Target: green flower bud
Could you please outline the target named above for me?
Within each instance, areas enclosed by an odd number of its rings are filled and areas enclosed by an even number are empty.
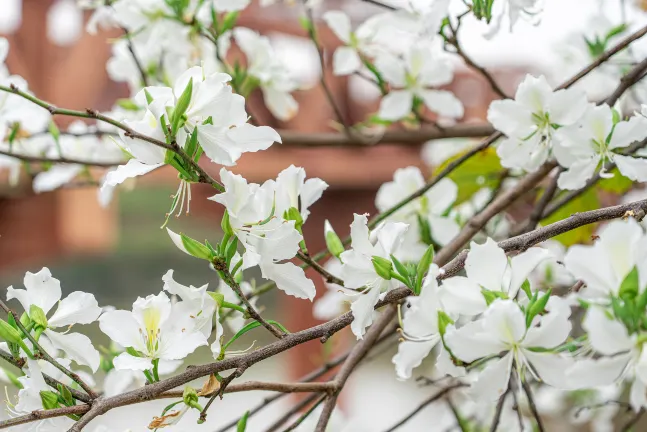
[[[58,399],[58,395],[51,391],[40,391],[40,395],[42,403],[43,408],[47,410],[52,409],[59,408],[60,406]]]
[[[47,328],[48,324],[46,316],[43,310],[38,306],[33,303],[30,307],[29,315],[31,319],[35,324],[35,325],[45,329]]]
[[[326,245],[329,252],[338,259],[345,249],[341,241],[328,220],[326,220],[324,225],[325,239]]]
[[[377,256],[373,256],[372,261],[374,268],[377,274],[382,278],[386,280],[391,280],[392,276],[391,274],[393,265],[390,260]]]

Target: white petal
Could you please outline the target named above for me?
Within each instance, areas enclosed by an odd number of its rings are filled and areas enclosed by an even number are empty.
[[[331,10],[324,13],[322,17],[328,26],[339,39],[346,44],[350,43],[351,35],[351,23],[350,19],[347,14],[341,11],[337,10]]]
[[[458,187],[455,182],[448,178],[443,178],[430,189],[425,195],[428,200],[429,210],[432,214],[440,216],[446,212],[456,200],[458,195]],[[422,180],[422,174],[418,171],[420,178],[417,178],[423,181],[419,184],[416,180],[416,187],[415,185],[410,192],[411,194],[421,188],[424,184],[424,180]],[[400,199],[403,197],[397,197]]]
[[[565,372],[568,380],[567,385],[571,388],[577,388],[584,389],[611,384],[620,378],[630,359],[630,354],[626,354],[609,357],[603,357],[596,359],[589,358],[585,359],[577,360],[573,366]]]
[[[354,318],[351,324],[351,329],[353,333],[358,339],[362,339],[367,327],[372,324],[374,308],[379,298],[381,285],[376,285],[363,294],[356,297],[351,305],[351,309]]]
[[[357,52],[353,47],[343,46],[336,49],[333,56],[333,71],[334,75],[341,76],[352,74],[360,69],[362,65],[361,60]]]
[[[646,395],[647,391],[646,387],[644,383],[638,379],[635,379],[631,386],[630,393],[630,399],[629,399],[631,406],[635,412],[639,412],[642,408],[647,407],[647,397]]]
[[[323,193],[329,186],[326,182],[318,178],[310,178],[304,184],[300,196],[301,212],[304,222],[310,213],[309,208],[310,206],[320,199]]]
[[[266,105],[272,114],[280,121],[287,121],[294,117],[298,111],[298,103],[289,92],[283,91],[268,87],[263,87],[262,91]]]
[[[356,251],[366,255],[373,255],[373,246],[369,240],[369,234],[367,214],[354,214],[354,218],[352,223],[350,226],[350,234],[352,242],[352,248]]]
[[[545,111],[548,102],[553,95],[552,87],[549,84],[544,76],[535,77],[531,75],[526,75],[525,79],[518,87],[515,96],[515,100],[535,113],[539,113]]]
[[[93,294],[77,291],[72,293],[60,302],[56,311],[52,317],[48,319],[48,325],[52,327],[59,327],[77,324],[88,324],[94,322],[98,318],[102,311],[97,302]]]
[[[463,117],[464,113],[464,109],[461,101],[450,91],[438,90],[423,90],[420,94],[426,107],[441,116],[458,119]]]
[[[398,352],[392,359],[393,364],[395,365],[396,373],[398,378],[404,380],[411,378],[412,370],[420,365],[422,361],[430,352],[440,339],[440,337],[438,336],[429,341],[423,342],[403,341],[398,346]]]
[[[48,329],[44,332],[53,345],[57,348],[65,352],[66,356],[76,362],[77,364],[89,366],[95,373],[100,365],[100,357],[99,353],[94,347],[90,339],[85,335],[78,333],[72,333],[62,334]]]
[[[274,142],[281,143],[281,137],[273,128],[266,126],[255,126],[246,123],[242,125],[228,130],[227,135],[237,146],[242,152],[255,152],[269,148]]]
[[[597,242],[594,246],[575,245],[569,248],[564,258],[564,263],[566,268],[575,278],[583,280],[587,286],[587,291],[593,291],[599,295],[606,296],[617,291],[619,284],[612,267],[609,261],[609,257],[601,243]]]
[[[46,315],[51,309],[61,298],[61,294],[60,281],[52,277],[51,272],[45,267],[37,273],[26,272],[24,279],[24,284],[27,290],[17,290],[10,287],[7,290],[7,300],[15,298],[20,302],[25,311],[29,312],[30,306],[33,304],[39,306]]]
[[[146,174],[162,166],[162,163],[149,165],[141,162],[136,159],[130,159],[125,165],[121,165],[106,174],[105,179],[101,187],[102,189],[105,187],[118,185],[124,182],[125,180]]]
[[[587,331],[590,343],[595,350],[601,354],[610,355],[620,353],[631,349],[633,344],[624,325],[617,321],[608,318],[602,309],[592,305],[588,310],[582,326]]]
[[[639,114],[626,121],[621,121],[615,125],[611,139],[608,146],[609,149],[625,148],[634,142],[642,140],[645,138],[645,130],[647,127],[647,119]]]
[[[572,125],[580,119],[586,110],[588,103],[585,92],[575,89],[556,90],[549,98],[548,103],[548,109],[551,122],[564,126]]]
[[[33,188],[36,193],[40,193],[54,190],[69,182],[77,176],[83,169],[83,165],[71,164],[57,164],[48,170],[40,173],[33,179]]]
[[[504,274],[508,265],[508,260],[504,252],[493,239],[488,238],[485,243],[480,245],[474,242],[471,243],[469,252],[466,259],[465,266],[467,277],[478,283],[487,290],[494,291],[502,291]]]
[[[587,180],[593,176],[599,162],[599,157],[595,157],[590,159],[585,159],[579,160],[573,164],[565,171],[561,173],[558,179],[558,185],[560,189],[571,190],[579,189],[585,186]]]
[[[572,358],[566,357],[551,353],[545,353],[533,352],[526,350],[522,350],[524,357],[528,360],[543,382],[551,386],[558,388],[569,389],[567,373],[568,368],[573,364]]]
[[[187,254],[191,255],[187,250],[182,240],[182,237],[168,228],[166,228],[168,234],[173,242],[178,248],[179,249]]]
[[[631,156],[615,155],[614,160],[620,172],[629,179],[640,182],[647,182],[647,159],[635,158]]]
[[[260,266],[263,277],[274,281],[277,285],[277,287],[289,295],[299,298],[313,300],[316,294],[316,290],[313,282],[305,276],[304,270],[290,262],[278,264],[267,262],[261,262]]]
[[[448,326],[445,336],[445,342],[455,356],[467,362],[471,362],[486,356],[499,353],[506,350],[506,345],[492,335],[483,333],[482,323],[478,321],[474,321],[466,324],[457,330],[454,326]]]
[[[433,239],[438,242],[440,246],[444,246],[457,236],[460,231],[460,227],[456,221],[451,217],[429,216],[429,222]]]
[[[376,67],[382,75],[384,79],[394,86],[399,87],[405,87],[407,83],[406,78],[407,73],[403,62],[397,57],[391,54],[381,52],[375,60],[375,65]],[[409,105],[409,110],[412,105]]]
[[[528,347],[534,347],[553,348],[565,342],[570,333],[572,326],[569,320],[570,314],[570,307],[565,300],[555,297],[550,297],[547,307],[549,313],[541,316],[539,321],[539,325],[533,325],[528,329],[522,345]]]
[[[99,323],[101,331],[118,344],[124,347],[131,347],[138,348],[141,344],[141,336],[139,332],[140,327],[132,312],[123,310],[115,310],[104,313],[99,319]]]
[[[465,277],[459,276],[454,276],[443,281],[443,289],[440,294],[443,305],[448,312],[471,316],[476,315],[484,311],[487,307],[486,302],[481,292],[481,289],[477,283]]]
[[[527,108],[511,100],[502,100],[498,101],[493,101],[488,108],[487,119],[496,129],[502,132],[509,137],[514,138],[524,138],[531,133],[533,129],[532,112]]]
[[[538,247],[534,247],[511,258],[510,262],[511,272],[511,280],[508,289],[508,296],[512,298],[516,297],[517,292],[523,283],[528,277],[531,272],[542,262],[552,257],[551,251]]]
[[[242,151],[236,145],[233,140],[228,137],[229,129],[208,124],[198,126],[198,139],[205,153],[213,162],[226,166],[232,166],[241,157]]]
[[[394,90],[381,99],[378,115],[381,119],[392,121],[396,121],[401,119],[406,116],[411,112],[413,100],[413,94],[407,90]]]
[[[498,400],[503,394],[507,390],[510,377],[513,360],[511,351],[503,357],[489,362],[485,368],[479,373],[477,381],[471,385],[470,393],[475,400],[494,401]]]
[[[502,300],[498,299],[489,305],[488,309],[484,312],[482,320],[483,331],[487,334],[494,338],[498,338],[502,342],[508,344],[512,344],[522,340],[526,331],[526,323],[525,316],[516,302],[511,300]]]
[[[119,371],[124,370],[129,370],[142,371],[147,370],[152,368],[152,363],[150,358],[135,357],[125,352],[120,354],[120,355],[113,359],[114,368]]]

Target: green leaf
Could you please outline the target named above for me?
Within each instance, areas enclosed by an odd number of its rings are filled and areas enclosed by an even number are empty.
[[[390,255],[391,259],[395,268],[400,275],[406,279],[408,279],[410,275],[408,270],[406,266],[404,266],[394,255]]]
[[[528,279],[527,279],[522,283],[521,288],[521,290],[526,294],[529,299],[530,299],[534,296],[533,295],[530,288],[530,283]]]
[[[418,227],[420,239],[424,244],[431,245],[433,244],[433,241],[431,229],[428,218],[424,217],[417,212],[416,215],[418,222]]]
[[[454,205],[457,205],[470,199],[476,192],[485,187],[493,189],[498,185],[503,168],[500,163],[500,160],[494,148],[490,147],[473,156],[450,173],[447,177],[454,181],[457,185],[459,189],[457,199]],[[443,162],[436,170],[441,171],[451,163],[465,154],[467,152],[462,152]]]
[[[252,321],[239,330],[228,342],[224,344],[222,348],[222,352],[228,348],[232,343],[245,334],[250,331],[263,325],[257,321]],[[286,333],[290,333],[283,325],[273,320],[267,320],[267,322],[277,327]]]
[[[146,99],[148,105],[150,105],[153,101],[154,100],[152,96],[145,87],[144,89],[144,92]]]
[[[372,256],[372,262],[373,266],[377,274],[383,279],[388,280],[392,279],[391,271],[392,272],[393,265],[390,260],[388,260],[382,257],[376,256]]]
[[[232,260],[235,255],[237,251],[238,243],[238,238],[234,236],[226,247],[225,256],[228,265],[231,264]]]
[[[600,189],[611,192],[617,194],[623,194],[630,190],[634,183],[629,179],[621,174],[617,168],[615,168],[609,172],[614,175],[613,177],[601,179],[597,184]]]
[[[332,227],[329,221],[326,219],[324,226],[325,240],[327,248],[331,255],[335,256],[336,258],[340,259],[340,255],[344,252],[345,249],[340,239]]]
[[[174,135],[177,131],[183,116],[188,108],[191,101],[193,85],[193,78],[191,77],[187,85],[183,91],[180,97],[179,97],[171,118],[171,125]]]
[[[484,297],[486,301],[486,304],[489,305],[497,299],[507,299],[507,295],[505,293],[498,291],[491,291],[483,288],[482,287],[481,292]]]
[[[629,273],[624,279],[621,284],[618,295],[624,300],[627,301],[634,299],[638,295],[639,291],[639,278],[638,271],[635,265]]]
[[[245,432],[247,427],[247,421],[250,414],[250,411],[246,411],[240,419],[237,424],[237,432]]]
[[[417,296],[420,294],[424,276],[428,271],[433,261],[435,252],[433,245],[428,247],[425,253],[419,262],[417,266],[416,273],[416,279],[414,292]]]
[[[529,305],[526,316],[526,326],[529,327],[534,317],[543,312],[551,294],[551,290],[548,290],[543,296],[539,298],[535,297],[534,301]]]
[[[226,14],[222,22],[221,28],[219,29],[219,33],[221,34],[233,28],[235,25],[240,14],[239,10],[234,12],[230,12]]]
[[[609,30],[605,37],[605,42],[607,42],[608,43],[610,39],[625,32],[627,30],[628,26],[624,23],[623,23],[616,26]]]
[[[192,157],[195,155],[199,148],[198,143],[197,135],[198,131],[197,127],[195,128],[194,128],[190,136],[186,138],[185,146],[185,150],[188,155]]]
[[[454,320],[451,319],[444,311],[440,310],[438,310],[438,326],[441,337],[444,337],[445,332],[448,325],[454,324]]]
[[[576,213],[592,210],[600,207],[600,203],[594,188],[591,188],[559,209],[550,216],[542,221],[542,225],[547,225],[567,218]],[[589,224],[554,237],[554,239],[559,241],[566,246],[570,246],[574,244],[589,242],[593,233],[596,228],[596,224]]]
[[[66,406],[71,406],[75,405],[75,402],[73,397],[68,387],[63,385],[59,383],[57,386],[60,395]]]
[[[138,111],[141,109],[133,100],[126,98],[121,98],[123,99],[118,99],[116,103],[119,107],[125,110],[132,111]],[[148,98],[150,95],[146,89],[144,94],[148,94],[147,99],[148,105],[152,102],[152,97],[150,102]]]
[[[221,221],[221,227],[225,235],[230,235],[231,237],[234,233],[232,228],[230,224],[229,215],[227,210],[224,211],[223,217]]]

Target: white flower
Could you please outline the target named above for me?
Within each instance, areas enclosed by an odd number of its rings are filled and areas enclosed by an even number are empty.
[[[398,347],[398,353],[392,358],[398,379],[410,379],[413,369],[419,366],[441,339],[438,318],[439,312],[445,312],[446,310],[442,300],[444,287],[439,287],[436,278],[438,274],[438,268],[434,263],[423,285],[419,297],[409,297],[407,301],[410,306],[406,311],[402,324],[403,338]],[[447,352],[441,347],[438,356],[436,366],[441,368],[441,373],[448,373],[455,376],[464,373],[461,368],[442,368],[441,366],[449,360]]]
[[[502,165],[509,168],[519,168],[529,171],[535,171],[550,157],[555,137],[555,128],[573,125],[582,117],[587,106],[587,100],[583,92],[576,90],[559,90],[554,92],[544,76],[535,77],[528,75],[519,86],[515,95],[515,100],[506,99],[492,102],[488,111],[488,121],[498,130],[508,136],[500,143],[497,149]]]
[[[279,120],[284,121],[288,120],[296,115],[299,105],[290,93],[298,89],[297,83],[290,77],[286,66],[281,63],[275,54],[268,38],[260,35],[251,29],[238,27],[233,30],[235,42],[245,54],[248,61],[247,73],[259,80],[265,103],[270,112]]]
[[[351,307],[354,319],[351,325],[351,329],[358,339],[362,339],[366,329],[373,321],[373,310],[382,291],[388,291],[398,286],[399,282],[395,279],[387,280],[378,275],[372,261],[375,256],[389,260],[400,245],[408,227],[405,223],[386,222],[369,234],[367,215],[354,214],[354,219],[351,225],[352,248],[342,253],[340,257],[343,263],[341,274],[345,287],[350,288],[367,288],[364,292],[354,298]]]
[[[587,314],[583,322],[583,327],[593,350],[603,356],[596,358],[588,358],[577,361],[567,372],[571,387],[578,388],[589,388],[623,381],[625,377],[629,380],[633,379],[629,398],[632,408],[636,411],[647,406],[647,353],[643,346],[642,335],[636,334],[630,335],[625,325],[610,316],[610,311],[606,311],[599,307],[593,305],[587,310]]]
[[[642,291],[647,284],[647,237],[639,223],[632,218],[625,220],[612,221],[601,230],[598,240],[592,245],[575,245],[570,247],[564,258],[564,265],[576,278],[583,281],[586,286],[579,292],[582,296],[593,299],[608,298],[609,295],[618,295],[621,284],[634,267],[638,269],[639,281],[639,287]]]
[[[207,339],[201,330],[196,327],[196,320],[190,317],[181,301],[172,305],[167,295],[163,292],[157,295],[150,295],[145,298],[139,298],[134,302],[132,311],[117,310],[104,313],[99,321],[101,330],[114,341],[123,347],[135,349],[137,356],[125,352],[116,357],[113,362],[116,369],[127,369],[144,371],[152,368],[154,361],[181,360],[201,346],[207,345]]]
[[[446,178],[441,180],[426,192],[423,196],[412,201],[401,208],[389,218],[411,225],[404,240],[406,247],[401,248],[404,254],[403,260],[415,260],[420,258],[428,246],[425,242],[431,240],[422,238],[419,218],[428,226],[432,239],[442,246],[448,243],[458,234],[460,227],[453,218],[447,215],[458,194],[458,186],[451,180]],[[391,208],[407,197],[419,190],[426,184],[421,171],[416,167],[408,167],[396,170],[393,181],[385,183],[379,189],[376,196],[376,207],[381,213]]]
[[[324,321],[330,320],[347,311],[347,304],[349,296],[355,295],[353,291],[337,284],[325,282],[327,291],[315,301],[313,307],[313,316],[317,319]],[[341,274],[342,264],[339,259],[333,257],[324,264],[324,268],[330,273],[334,275]]]
[[[517,295],[520,288],[534,269],[543,261],[548,259],[553,255],[544,248],[534,247],[511,258],[507,257],[504,250],[500,248],[494,240],[488,238],[482,245],[472,242],[465,263],[465,268],[467,279],[472,282],[477,284],[485,290],[497,293],[501,293],[510,299],[514,299]],[[466,290],[455,290],[457,298],[474,291]],[[484,301],[480,306],[485,307]],[[451,278],[461,280],[457,278]]]
[[[385,120],[396,121],[405,117],[412,111],[414,104],[414,99],[418,98],[428,109],[439,115],[454,118],[459,118],[463,116],[463,105],[450,91],[430,89],[449,83],[453,80],[453,68],[448,59],[443,54],[433,50],[428,44],[416,44],[409,49],[402,58],[396,57],[388,53],[380,53],[374,64],[386,80],[394,87],[381,101],[378,116]]]
[[[547,240],[540,245],[552,254],[552,257],[539,263],[533,272],[529,275],[529,279],[535,287],[539,286],[547,288],[572,285],[575,281],[575,279],[562,263],[567,249],[559,242],[554,240]]]
[[[337,37],[342,41],[344,45],[337,48],[333,55],[333,73],[336,75],[349,75],[359,71],[362,67],[362,56],[366,55],[371,56],[375,54],[377,47],[374,42],[374,38],[379,29],[379,19],[372,18],[367,20],[354,31],[352,30],[350,18],[345,12],[335,10],[325,12],[322,18]]]
[[[531,348],[555,348],[566,340],[572,327],[569,321],[570,309],[560,298],[551,297],[546,307],[548,313],[535,318],[528,329],[526,325],[526,318],[518,304],[511,300],[496,299],[488,308],[480,319],[469,323],[457,329],[452,326],[448,327],[445,337],[445,342],[455,356],[464,361],[471,362],[491,356],[504,356],[489,361],[486,366],[480,373],[477,381],[473,383],[471,391],[476,399],[496,400],[506,391],[514,362],[519,373],[526,368],[535,377],[551,385],[558,387],[565,386],[565,366],[569,365],[568,359],[553,353],[532,351]]]
[[[259,264],[263,277],[274,281],[279,289],[294,297],[313,299],[316,291],[313,282],[306,277],[303,270],[290,262],[280,262],[293,258],[299,250],[299,244],[304,238],[295,228],[295,220],[285,221],[277,211],[275,196],[284,196],[287,203],[291,206],[293,197],[297,197],[307,189],[312,193],[314,189],[304,187],[299,191],[300,182],[295,181],[300,170],[289,168],[285,178],[280,181],[269,180],[262,185],[248,183],[242,176],[233,174],[223,168],[220,173],[225,192],[208,198],[225,206],[229,214],[230,223],[235,234],[245,249],[243,256],[243,270]],[[301,199],[301,213],[307,215],[307,206],[312,203],[320,192],[308,194],[308,199]],[[323,186],[317,181],[314,186]]]
[[[300,213],[304,223],[310,214],[309,207],[321,198],[323,191],[328,188],[328,184],[319,178],[311,178],[305,181],[306,175],[304,168],[291,165],[276,176],[276,214],[280,216],[285,211],[292,207],[296,208]]]
[[[647,163],[644,159],[616,153],[634,142],[644,139],[647,121],[643,116],[637,115],[626,121],[621,121],[614,125],[612,109],[607,105],[602,105],[595,107],[590,105],[578,125],[561,129],[557,132],[560,138],[554,149],[555,155],[559,164],[568,169],[559,176],[558,185],[561,189],[577,189],[583,187],[594,174],[599,165],[601,165],[600,177],[613,177],[605,169],[606,162],[615,163],[621,174],[635,181],[647,181]]]
[[[39,273],[26,272],[24,279],[25,290],[7,287],[7,300],[16,299],[20,302],[26,312],[30,313],[31,305],[37,306],[47,315],[56,304],[56,311],[47,320],[47,328],[40,337],[45,337],[54,348],[63,351],[67,357],[79,364],[89,366],[94,372],[99,368],[100,356],[88,337],[79,333],[70,333],[68,328],[75,324],[88,324],[94,322],[101,313],[94,295],[76,290],[61,301],[62,294],[59,280],[55,279],[47,268],[43,268]],[[56,332],[57,328],[63,328],[64,332]]]
[[[207,291],[208,283],[198,288],[191,286],[188,287],[178,283],[173,278],[173,270],[169,270],[163,277],[164,285],[164,290],[181,298],[182,302],[175,305],[178,309],[184,309],[185,313],[194,321],[195,330],[202,332],[207,340],[211,334],[215,333],[215,339],[210,348],[216,358],[220,353],[220,338],[223,334],[223,328],[219,320],[218,308],[216,302]],[[215,322],[215,328],[211,325]]]
[[[509,22],[509,29],[511,33],[514,26],[520,17],[524,17],[537,22],[536,18],[541,10],[542,1],[538,0],[502,0],[493,2],[494,7],[492,13],[493,19],[490,28],[484,37],[488,39],[493,37],[499,32],[502,20],[507,15]]]

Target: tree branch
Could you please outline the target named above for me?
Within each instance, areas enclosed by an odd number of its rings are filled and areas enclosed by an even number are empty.
[[[333,391],[325,401],[322,412],[316,427],[315,432],[325,432],[330,417],[335,407],[336,401],[339,393],[343,388],[347,380],[354,369],[375,343],[382,332],[396,315],[397,309],[395,305],[389,305],[385,311],[380,316],[371,326],[361,341],[356,344],[345,361],[333,382],[334,386]]]
[[[344,285],[343,280],[333,275],[329,272],[323,267],[315,261],[308,255],[307,255],[301,251],[297,251],[297,257],[321,275],[327,283],[339,285],[343,287]]]
[[[0,308],[4,310],[7,314],[12,316],[17,325],[21,331],[33,345],[34,349],[36,349],[43,359],[51,364],[79,385],[88,395],[92,399],[96,399],[98,396],[89,385],[88,385],[75,373],[63,366],[44,350],[42,347],[31,334],[23,325],[16,313],[11,310],[1,299],[0,301]]]
[[[23,161],[35,163],[52,163],[75,164],[100,167],[112,167],[120,165],[124,163],[123,161],[106,162],[86,160],[64,157],[54,158],[34,156],[19,154],[3,150],[0,150],[0,155],[3,155],[18,159]]]
[[[545,430],[540,415],[538,411],[532,394],[532,390],[526,380],[521,380],[523,389],[528,401],[531,413],[535,419],[537,427],[538,432],[544,432]]]
[[[90,406],[85,404],[83,405],[78,405],[67,407],[45,410],[37,410],[33,411],[29,414],[0,421],[0,429],[3,429],[27,423],[58,417],[70,415],[79,415],[83,414],[89,410]]]

